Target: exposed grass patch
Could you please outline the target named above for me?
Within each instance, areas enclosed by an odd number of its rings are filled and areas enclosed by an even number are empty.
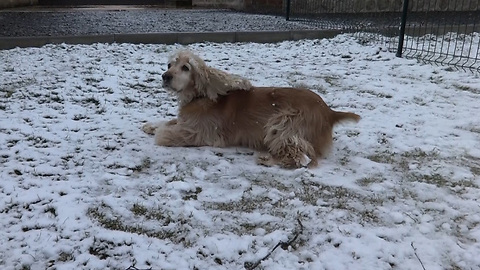
[[[457,187],[466,188],[478,188],[478,187],[474,182],[470,181],[451,181],[446,177],[442,175],[437,173],[429,174],[424,174],[412,173],[408,175],[408,177],[411,181],[415,181],[429,184],[434,185],[438,187],[442,187],[459,188]]]
[[[362,224],[363,222],[372,223],[379,223],[381,222],[381,218],[376,214],[375,210],[369,209],[365,210],[363,210],[359,212],[358,213],[361,218]]]
[[[367,158],[378,163],[389,164],[393,165],[398,172],[403,174],[404,178],[410,181],[420,182],[434,185],[438,187],[463,188],[474,187],[478,186],[473,182],[468,180],[460,181],[453,181],[448,177],[440,173],[436,173],[435,169],[439,165],[431,165],[433,164],[437,164],[442,158],[437,150],[425,151],[419,148],[415,148],[415,149],[401,153],[395,153],[387,151],[368,156]],[[468,158],[464,158],[463,165],[468,164],[471,172],[476,175],[480,174],[480,167],[477,162]],[[365,186],[375,182],[385,180],[381,177],[373,176],[360,179],[356,182],[361,186]],[[429,173],[422,172],[425,168],[433,172]]]
[[[146,157],[142,159],[141,163],[131,168],[129,168],[135,172],[139,172],[146,171],[152,166],[152,162],[150,158],[148,157]]]
[[[346,210],[352,213],[358,213],[351,218],[357,218],[359,223],[363,223],[367,222],[372,223],[379,223],[381,220],[376,213],[375,209],[382,205],[387,200],[392,199],[387,197],[365,196],[360,194],[352,190],[343,187],[331,186],[314,183],[309,184],[305,183],[302,189],[296,192],[296,197],[307,204],[315,206],[321,206],[321,209],[337,209]],[[364,180],[362,181],[384,181],[379,178]],[[358,208],[360,204],[362,207]]]
[[[103,88],[100,90],[108,94],[113,94],[115,93],[113,89],[109,87],[105,87],[107,88]]]
[[[423,98],[419,97],[413,97],[413,103],[414,103],[420,106],[425,106],[427,103]]]
[[[90,119],[87,115],[81,114],[75,114],[72,119],[72,120],[77,121],[85,120]]]
[[[449,182],[445,177],[439,174],[419,174],[413,173],[409,176],[410,180],[415,181],[422,182],[435,185],[439,187],[443,187],[447,185]]]
[[[378,152],[372,155],[367,156],[367,158],[374,162],[388,164],[393,164],[405,169],[407,169],[408,163],[413,161],[422,163],[426,162],[431,161],[438,158],[438,151],[434,150],[428,152],[424,151],[419,148],[414,149],[400,154],[386,150],[382,152]]]
[[[10,88],[11,89],[0,88],[0,93],[1,93],[3,98],[11,98],[15,92],[15,90]]]
[[[470,166],[470,171],[475,175],[480,175],[480,166]]]
[[[173,220],[164,210],[159,208],[155,209],[151,209],[137,203],[135,203],[130,209],[130,210],[134,215],[143,217],[150,220],[154,220],[161,221],[163,226],[166,226],[170,224]]]
[[[152,88],[147,86],[147,85],[139,83],[127,83],[127,87],[132,89],[134,90],[141,91],[145,92],[150,90],[148,89],[151,89]]]
[[[7,204],[4,208],[0,210],[0,213],[4,213],[7,214],[11,211],[14,211],[20,209],[20,205],[19,204],[15,202],[10,202],[12,203]]]
[[[97,98],[93,97],[89,97],[82,100],[83,105],[84,104],[92,104],[96,106],[99,106],[100,105],[100,101]]]
[[[106,165],[106,168],[111,169],[119,169],[126,168],[126,166],[117,162],[114,162],[114,163]]]
[[[413,150],[402,153],[401,156],[404,158],[406,158],[418,160],[432,160],[438,158],[439,154],[438,151],[434,150],[427,152],[418,148],[413,149]]]
[[[23,78],[23,79],[15,81],[7,82],[3,84],[3,88],[0,89],[0,93],[4,93],[9,97],[13,96],[13,94],[17,92],[17,90],[26,88],[28,86],[36,84],[37,82],[35,78]]]
[[[117,146],[116,145],[112,145],[108,144],[103,148],[107,151],[113,151],[117,150]]]
[[[58,92],[54,91],[47,91],[45,92],[39,92],[41,93],[35,92],[29,92],[28,94],[29,98],[31,97],[36,99],[38,104],[47,104],[58,103],[63,106],[64,99]]]
[[[377,142],[382,145],[386,145],[390,144],[389,140],[389,136],[386,136],[388,135],[384,133],[380,133],[376,135],[378,136]]]
[[[372,90],[362,90],[358,92],[360,93],[364,93],[372,95],[379,98],[384,98],[388,99],[393,98],[393,96],[389,94],[379,93]]]
[[[20,140],[16,139],[8,139],[6,142],[8,147],[12,147],[16,145]]]
[[[151,83],[157,80],[154,78],[148,78],[144,81],[147,83]],[[150,71],[149,74],[152,74]],[[158,75],[160,75],[159,73]]]
[[[85,162],[85,159],[78,155],[68,154],[64,156],[59,157],[61,158],[61,165],[66,169],[68,168],[70,164],[72,164],[76,167],[81,166],[83,166]]]
[[[273,206],[279,204],[279,202],[273,203],[271,199],[266,197],[262,197],[254,196],[256,197],[248,196],[243,196],[239,201],[223,202],[210,202],[204,203],[204,207],[209,209],[222,211],[233,212],[240,212],[251,213],[256,211],[260,208],[265,208],[266,205],[270,205]]]
[[[72,261],[76,259],[75,258],[73,254],[73,252],[65,252],[63,251],[58,254],[57,261],[62,262]]]
[[[120,99],[126,104],[137,103],[140,101],[131,98],[127,96],[126,96]]]
[[[466,85],[454,84],[452,86],[456,89],[461,91],[465,91],[470,92],[474,94],[480,94],[480,88],[477,88]]]
[[[384,177],[380,176],[372,176],[370,177],[364,177],[356,181],[360,186],[368,186],[374,183],[381,183],[385,181],[386,180]]]
[[[58,215],[55,207],[51,206],[47,207],[44,211],[44,213],[46,213],[50,214],[54,217],[58,217],[56,216]]]
[[[51,147],[55,144],[59,144],[61,142],[55,142],[47,139],[41,136],[31,135],[30,135],[26,137],[26,141],[27,141],[33,146],[37,148],[47,148]]]
[[[385,151],[371,155],[367,156],[367,158],[374,162],[388,164],[393,164],[397,158],[399,156],[396,153],[385,150]]]
[[[351,138],[352,137],[357,137],[361,134],[360,133],[359,131],[347,130],[346,135]]]
[[[339,163],[340,161],[340,165],[345,166],[349,164],[350,160],[349,156],[347,155],[345,156],[341,158],[340,157]]]
[[[102,107],[98,109],[94,112],[97,114],[104,114],[106,112],[106,108],[104,107]]]
[[[50,99],[52,102],[61,103],[65,100],[62,97],[57,94],[58,95],[54,95],[50,96]]]
[[[480,128],[474,126],[468,129],[470,132],[476,133],[479,133],[480,135]]]
[[[270,172],[262,171],[263,172],[252,174],[254,173],[248,173],[246,172],[240,175],[250,182],[255,185],[266,188],[271,189],[275,188],[280,191],[286,192],[290,192],[292,190],[292,186],[290,185],[286,185],[280,181],[278,181],[279,176]],[[248,152],[244,154],[247,155],[253,155],[253,153],[252,152]],[[309,177],[313,177],[312,173]]]
[[[85,78],[84,81],[85,81],[87,85],[96,85],[101,82],[102,82],[102,79],[95,78],[89,77],[91,78]]]
[[[315,184],[306,185],[303,189],[301,193],[297,192],[296,195],[299,199],[307,203],[312,205],[316,205],[319,198],[326,202],[330,207],[337,209],[348,209],[348,203],[352,200],[356,201],[359,200],[359,195],[345,188]]]
[[[102,203],[101,206],[97,207],[93,207],[88,209],[87,213],[89,216],[97,221],[105,228],[113,230],[126,231],[128,231],[126,227],[121,220],[117,217],[108,215],[105,213],[105,209],[108,209],[110,213],[112,210],[111,208],[106,205],[107,204]]]
[[[98,238],[94,238],[94,240],[92,244],[89,248],[89,254],[93,255],[97,257],[102,260],[104,260],[110,257],[109,251],[113,249],[115,245],[116,244],[111,241],[103,240],[99,240]]]
[[[151,220],[160,221],[160,226],[155,229],[148,229],[137,224],[131,224],[136,222],[134,221],[128,221],[115,214],[112,208],[101,202],[101,205],[97,207],[92,207],[88,209],[87,213],[89,217],[97,221],[100,225],[106,229],[138,234],[164,240],[168,240],[176,244],[183,243],[186,247],[192,244],[186,240],[186,236],[191,229],[189,217],[183,217],[183,216],[175,218],[171,216],[171,214],[161,209],[150,209],[138,204],[134,204],[129,211],[138,216]],[[95,249],[93,252],[98,253]]]
[[[184,201],[185,200],[196,200],[198,199],[197,195],[203,191],[204,190],[200,187],[196,187],[195,191],[191,192],[187,194],[182,197]]]
[[[23,232],[27,232],[33,230],[40,230],[45,228],[39,225],[35,225],[33,226],[23,226],[22,229]]]

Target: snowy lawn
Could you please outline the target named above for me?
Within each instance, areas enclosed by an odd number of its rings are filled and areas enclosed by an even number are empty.
[[[0,51],[0,269],[7,269],[253,269],[430,269],[480,269],[480,79],[478,75],[398,58],[377,45],[363,45],[351,35],[341,35],[333,39],[286,42],[274,44],[197,44],[189,46],[213,66],[248,77],[258,86],[286,86],[307,87],[320,94],[332,108],[359,113],[363,119],[357,124],[342,124],[335,128],[333,152],[314,169],[287,170],[257,166],[254,151],[238,148],[166,148],[154,146],[152,138],[139,129],[147,121],[166,120],[175,116],[177,109],[175,98],[161,87],[161,75],[166,69],[167,56],[180,46],[119,44],[61,45]]]

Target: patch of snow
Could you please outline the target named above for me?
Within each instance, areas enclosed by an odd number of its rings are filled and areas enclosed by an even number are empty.
[[[205,147],[193,148],[167,148],[155,146],[153,137],[140,130],[145,123],[172,119],[178,110],[175,98],[162,88],[161,75],[166,69],[167,57],[181,46],[120,44],[58,45],[0,51],[0,226],[0,268],[5,269],[125,269],[133,265],[140,269],[240,269],[263,258],[280,242],[288,242],[299,230],[298,219],[304,228],[290,247],[276,249],[260,265],[264,269],[421,269],[419,257],[427,269],[480,269],[480,214],[478,200],[480,181],[480,135],[479,76],[397,57],[377,45],[362,45],[350,33],[330,39],[291,41],[268,44],[245,43],[229,44],[204,43],[187,46],[202,56],[212,66],[250,78],[257,86],[302,86],[319,93],[333,109],[358,113],[363,118],[358,124],[343,124],[335,127],[333,151],[313,169],[284,170],[256,165],[256,153],[250,149]]]

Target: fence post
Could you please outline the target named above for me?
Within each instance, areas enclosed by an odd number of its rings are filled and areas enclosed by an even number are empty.
[[[290,10],[291,0],[287,0],[286,5],[286,20],[289,21],[290,19]]]
[[[403,10],[402,14],[400,31],[399,36],[399,42],[396,55],[398,57],[402,57],[402,53],[403,49],[405,32],[406,23],[408,10],[409,1],[408,0],[404,0],[403,3]]]

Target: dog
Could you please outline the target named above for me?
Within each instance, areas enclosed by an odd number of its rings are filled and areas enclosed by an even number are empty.
[[[176,94],[179,104],[178,117],[165,123],[148,123],[143,126],[144,131],[155,136],[155,143],[160,146],[177,147],[202,146],[225,147],[246,147],[261,151],[256,162],[261,165],[270,166],[278,165],[284,168],[314,167],[318,165],[318,158],[326,156],[333,142],[332,130],[334,125],[343,121],[359,122],[360,116],[351,112],[341,112],[330,109],[320,96],[307,89],[280,87],[254,87],[248,79],[207,66],[201,58],[189,51],[184,50],[176,53],[169,59],[168,69],[162,76],[164,88]]]

